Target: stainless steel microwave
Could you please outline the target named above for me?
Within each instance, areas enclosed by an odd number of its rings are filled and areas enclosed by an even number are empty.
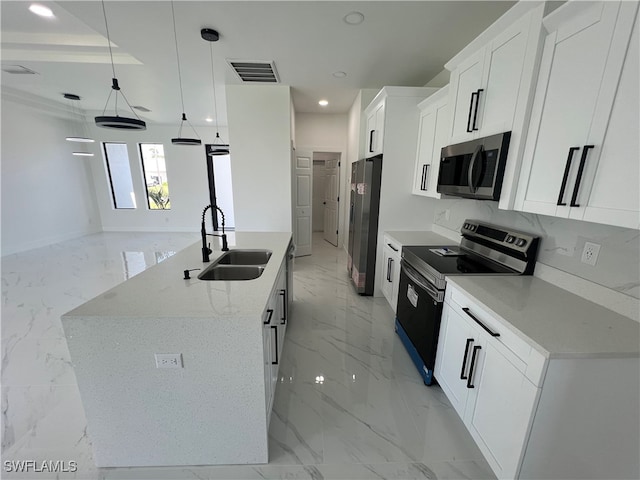
[[[461,197],[497,201],[500,197],[511,132],[503,133],[445,147],[441,151],[437,191],[442,194]]]

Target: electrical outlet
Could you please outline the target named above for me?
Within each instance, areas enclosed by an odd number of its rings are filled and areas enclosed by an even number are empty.
[[[179,353],[175,354],[164,354],[156,353],[155,358],[156,368],[183,368],[182,358],[182,354]]]
[[[582,262],[595,267],[597,261],[601,245],[589,242],[586,242],[583,251],[581,260]]]

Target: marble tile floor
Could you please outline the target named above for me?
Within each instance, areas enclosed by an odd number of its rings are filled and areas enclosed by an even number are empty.
[[[494,479],[492,472],[439,386],[425,387],[393,329],[393,313],[384,298],[361,297],[354,292],[346,275],[346,253],[314,234],[313,255],[294,260],[294,305],[286,339],[270,427],[270,460],[268,465],[131,468],[95,468],[84,414],[59,317],[63,313],[198,240],[195,234],[101,233],[2,258],[2,478],[67,479],[311,479]],[[77,462],[77,471],[66,473],[8,473],[7,462],[20,460]]]

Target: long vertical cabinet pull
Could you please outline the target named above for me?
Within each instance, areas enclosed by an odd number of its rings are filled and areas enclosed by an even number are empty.
[[[467,363],[467,359],[470,347],[474,340],[473,338],[469,338],[466,340],[466,344],[464,353],[463,360],[460,377],[461,380],[467,380],[467,376],[465,376],[466,365]]]
[[[594,145],[584,145],[582,153],[573,192],[570,205],[572,207],[579,207],[580,205],[576,203],[577,198],[584,170],[587,155],[589,150],[594,148]]]
[[[279,293],[279,294],[282,298],[283,302],[283,315],[281,318],[281,323],[282,325],[286,324],[287,319],[288,315],[287,308],[286,294],[286,290],[285,289],[281,289]]]
[[[386,277],[387,281],[391,283],[392,282],[391,277],[391,267],[393,259],[392,258],[388,258],[387,267],[387,273]]]
[[[476,100],[473,119],[472,127],[472,131],[477,131],[478,129],[476,125],[477,123],[477,119],[479,107],[480,99],[480,93],[484,91],[484,89],[478,89],[476,92]]]
[[[270,327],[275,330],[273,337],[275,338],[275,359],[276,360],[272,361],[272,365],[278,365],[278,336],[277,325],[275,325]]]
[[[566,163],[562,182],[558,198],[557,205],[560,206],[566,206],[566,204],[563,200],[564,195],[569,173],[572,160],[573,156],[576,151],[580,149],[580,147],[570,147]]]
[[[370,153],[374,151],[373,146],[373,137],[375,129],[370,131],[369,140],[369,151]]]
[[[467,388],[471,389],[476,387],[472,384],[475,364],[477,356],[477,352],[483,347],[479,346],[474,346],[471,361],[469,372],[469,375],[467,381]]]
[[[478,94],[477,90],[476,92],[471,93],[471,98],[470,102],[468,119],[467,126],[467,130],[465,130],[469,133],[473,132],[473,129],[471,121],[472,121],[473,109],[474,103],[474,99]]]
[[[422,170],[422,177],[420,190],[425,191],[427,190],[427,185],[426,187],[428,175],[428,170],[429,164],[424,164]]]

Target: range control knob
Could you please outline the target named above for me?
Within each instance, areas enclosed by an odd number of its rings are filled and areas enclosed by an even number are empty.
[[[516,239],[517,238],[511,235],[508,235],[506,239],[506,243],[514,243],[514,242]]]
[[[470,224],[465,222],[464,224],[464,228],[467,229],[471,228],[470,227]]]
[[[476,229],[476,225],[474,224],[469,224],[469,227],[468,227],[471,231],[475,231]]]
[[[515,244],[519,247],[523,247],[527,242],[525,239],[521,238],[519,240],[518,238]]]

